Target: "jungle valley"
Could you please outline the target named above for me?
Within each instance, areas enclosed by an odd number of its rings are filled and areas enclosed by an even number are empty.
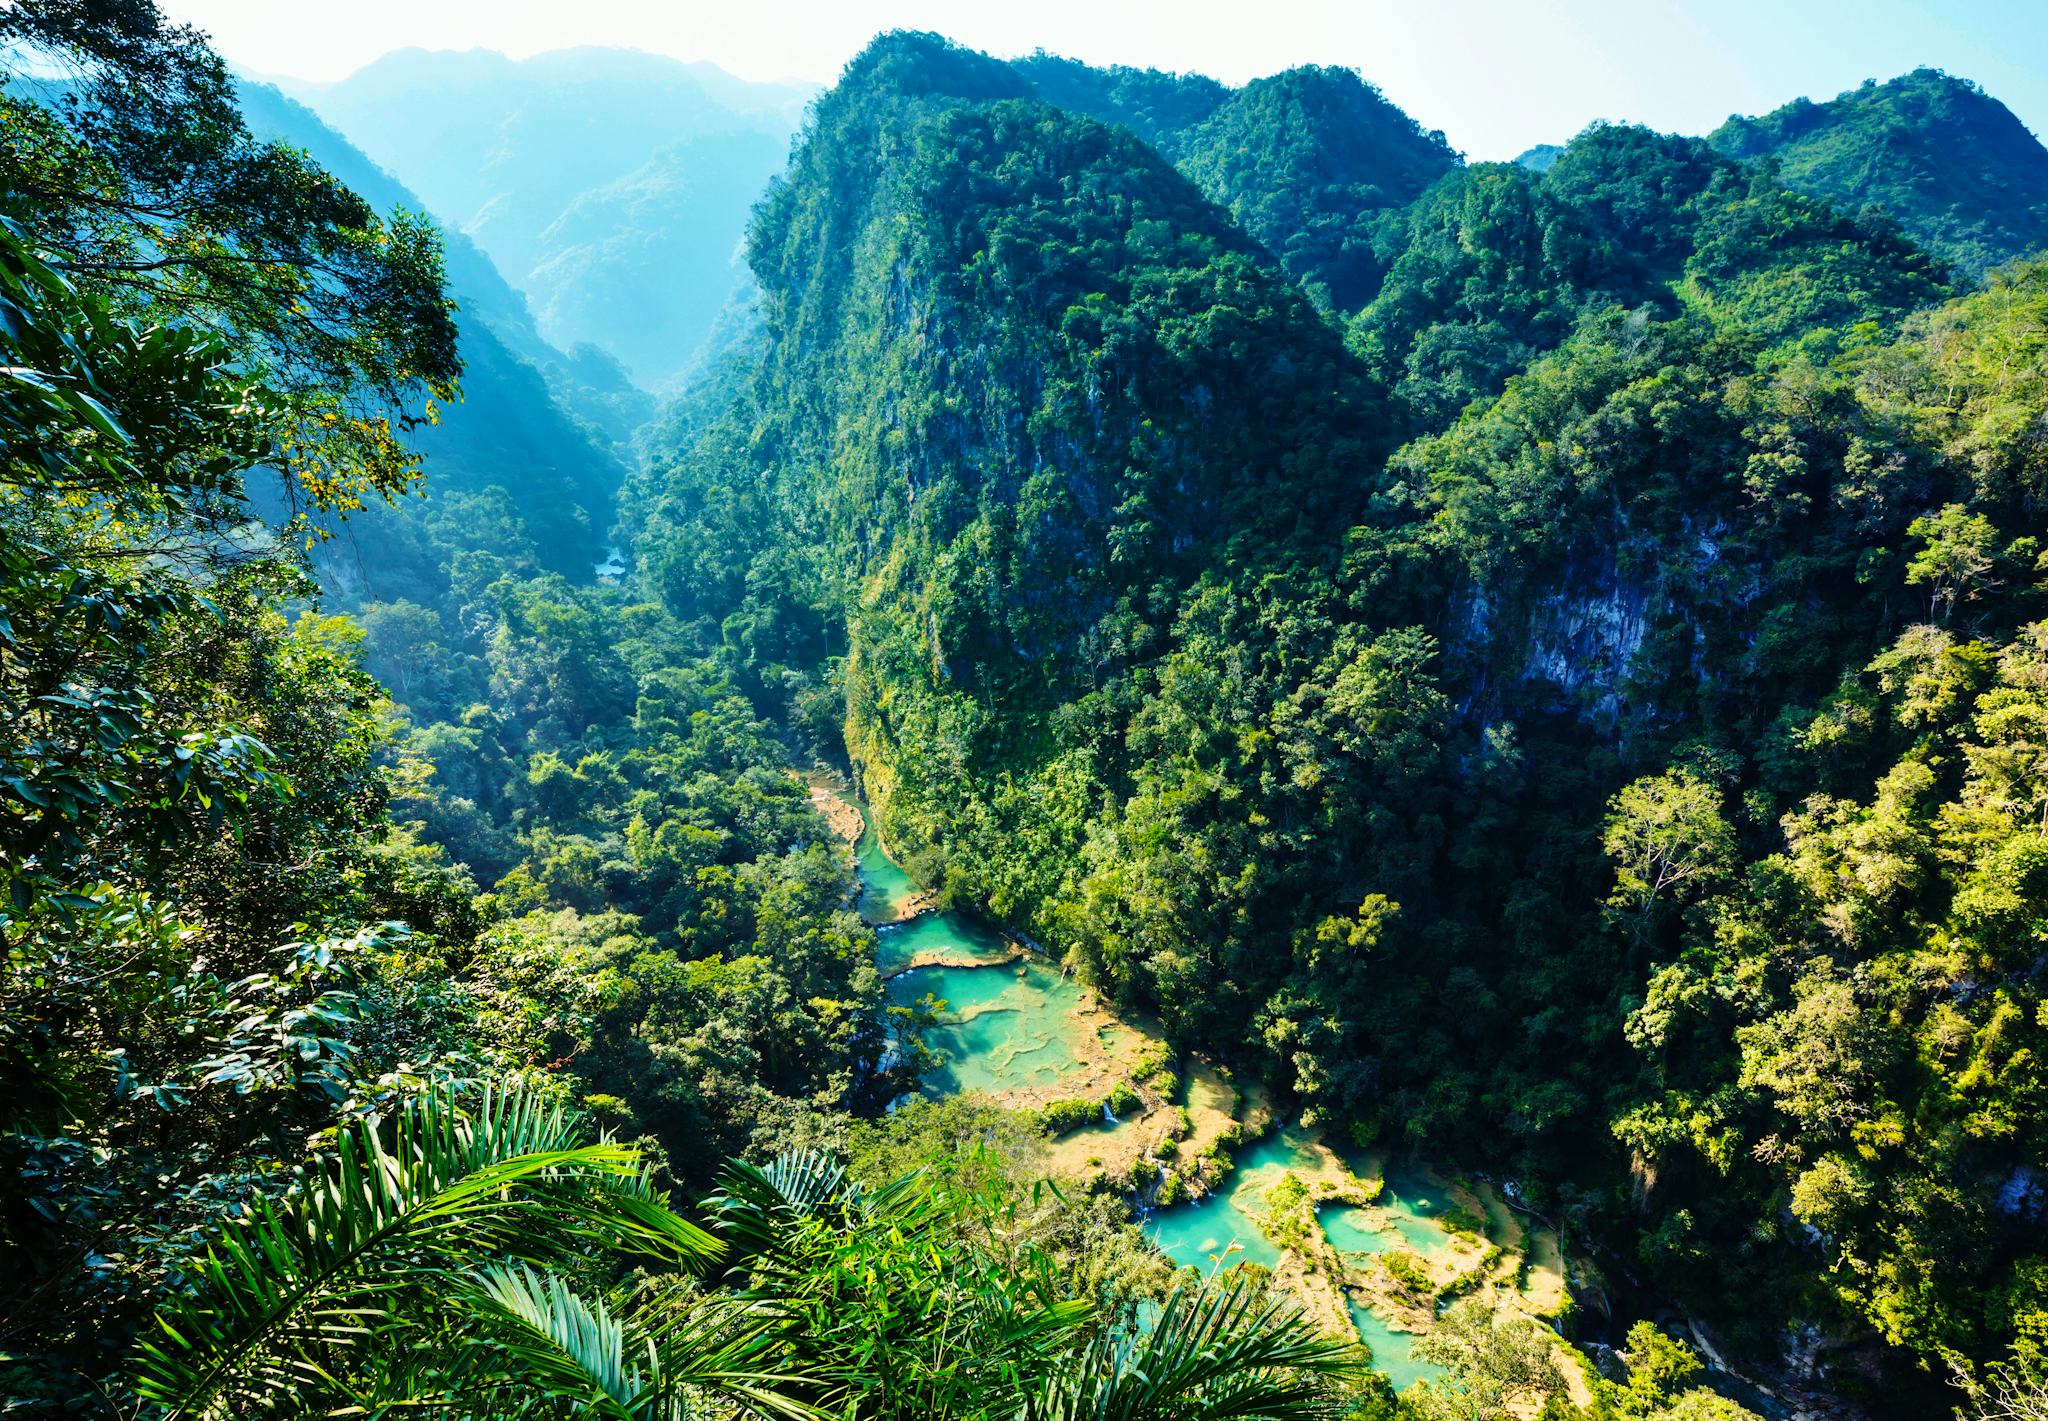
[[[1361,1421],[2048,1418],[2048,150],[1991,94],[1930,68],[1688,136],[1604,123],[1510,163],[1469,162],[1350,68],[1297,68],[1235,87],[1196,75],[984,54],[921,31],[880,34],[827,89],[762,84],[628,50],[397,52],[336,85],[245,77],[147,0],[16,0],[0,16],[0,1257],[0,1411],[25,1416],[1352,1418]]]

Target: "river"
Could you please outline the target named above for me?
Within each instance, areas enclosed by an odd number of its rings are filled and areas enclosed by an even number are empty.
[[[1387,1258],[1398,1253],[1436,1285],[1492,1294],[1499,1303],[1540,1311],[1562,1304],[1564,1282],[1535,1239],[1525,1266],[1523,1227],[1486,1187],[1443,1181],[1419,1167],[1386,1171],[1376,1159],[1346,1160],[1312,1132],[1279,1127],[1236,1150],[1234,1170],[1207,1197],[1147,1212],[1143,1230],[1169,1260],[1206,1272],[1251,1263],[1265,1268],[1333,1331],[1348,1322],[1398,1390],[1443,1371],[1413,1355],[1412,1345],[1432,1314],[1394,1289]],[[1058,1098],[1102,1099],[1153,1037],[1105,1012],[1069,975],[967,914],[936,909],[885,851],[862,807],[844,800],[861,814],[855,852],[861,879],[860,912],[878,931],[878,961],[895,1001],[937,1003],[938,1022],[925,1039],[941,1059],[922,1084],[927,1096],[979,1091],[1011,1106],[1028,1107]],[[1175,1157],[1169,1124],[1178,1103],[1198,1122],[1184,1145],[1198,1145],[1244,1106],[1209,1066],[1192,1069],[1175,1102],[1151,1098],[1119,1120],[1081,1131],[1053,1145],[1048,1168],[1075,1174],[1121,1160]],[[1288,1250],[1261,1229],[1266,1193],[1291,1174],[1317,1191],[1363,1202],[1325,1202],[1316,1210],[1322,1238]],[[856,826],[838,805],[834,823],[850,838]],[[1443,1221],[1453,1209],[1467,1226],[1459,1233]]]

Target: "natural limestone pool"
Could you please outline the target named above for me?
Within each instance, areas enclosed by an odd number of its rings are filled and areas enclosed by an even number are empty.
[[[913,903],[921,896],[918,887],[905,871],[888,856],[872,826],[872,817],[862,810],[863,830],[855,846],[856,861],[862,886],[858,909],[862,917],[873,923],[893,923],[907,916]]]
[[[1403,1245],[1427,1259],[1442,1258],[1453,1250],[1456,1240],[1435,1217],[1445,1206],[1440,1191],[1419,1175],[1391,1167],[1385,1174],[1378,1206]]]
[[[1007,962],[1019,956],[1017,949],[997,931],[978,921],[958,913],[930,911],[902,923],[877,928],[877,964],[884,976],[891,976],[919,964],[928,967],[974,968]]]
[[[1093,1029],[1074,1015],[1081,1004],[1081,989],[1055,969],[1037,961],[1023,960],[996,966],[930,966],[904,971],[890,980],[891,998],[906,1005],[929,995],[944,1001],[937,1025],[926,1033],[925,1042],[939,1054],[942,1062],[924,1078],[924,1093],[938,1097],[968,1091],[999,1093],[1047,1089],[1084,1070],[1085,1041],[1093,1038]],[[938,913],[918,921],[952,916]]]
[[[1322,1209],[1319,1219],[1324,1232],[1332,1246],[1344,1254],[1378,1254],[1395,1245],[1400,1237],[1397,1233],[1375,1221],[1371,1212],[1357,1206],[1333,1205]]]
[[[1145,1231],[1159,1249],[1177,1264],[1204,1270],[1253,1262],[1273,1270],[1281,1267],[1282,1253],[1259,1228],[1266,1194],[1291,1171],[1306,1177],[1326,1170],[1331,1162],[1308,1135],[1283,1128],[1242,1150],[1224,1189],[1215,1197],[1159,1211],[1146,1222]],[[1317,1216],[1328,1242],[1354,1265],[1389,1249],[1404,1248],[1428,1257],[1442,1257],[1456,1246],[1452,1235],[1430,1216],[1439,1206],[1424,1182],[1403,1173],[1390,1177],[1375,1206],[1327,1205]],[[1348,1293],[1344,1301],[1360,1338],[1373,1352],[1376,1367],[1388,1375],[1398,1392],[1420,1379],[1442,1377],[1443,1369],[1412,1356],[1416,1334],[1401,1330]]]
[[[1417,1338],[1413,1333],[1394,1330],[1375,1312],[1353,1298],[1347,1298],[1347,1307],[1359,1338],[1371,1351],[1375,1368],[1386,1375],[1397,1393],[1405,1390],[1417,1380],[1442,1378],[1445,1374],[1442,1368],[1413,1356],[1412,1347]]]
[[[1265,1237],[1254,1220],[1238,1207],[1229,1193],[1159,1211],[1145,1224],[1145,1232],[1159,1250],[1178,1265],[1208,1272],[1212,1266],[1232,1267],[1244,1263],[1256,1263],[1270,1269],[1279,1267],[1280,1250]]]
[[[1277,1131],[1239,1152],[1225,1188],[1214,1196],[1158,1211],[1145,1223],[1145,1231],[1162,1253],[1177,1264],[1208,1271],[1213,1263],[1228,1267],[1254,1262],[1270,1269],[1279,1267],[1281,1252],[1262,1232],[1254,1215],[1264,1213],[1263,1196],[1291,1169],[1314,1169],[1320,1166],[1305,1142],[1291,1131]]]

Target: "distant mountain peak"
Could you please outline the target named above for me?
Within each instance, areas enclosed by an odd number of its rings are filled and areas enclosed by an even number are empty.
[[[1211,198],[1222,204],[1298,278],[1324,289],[1335,307],[1352,310],[1368,299],[1381,274],[1364,229],[1373,215],[1406,205],[1462,161],[1439,132],[1425,130],[1352,69],[1304,66],[1253,81],[1234,93],[1201,123],[1177,137],[1169,152]]]
[[[1774,161],[1787,184],[1852,209],[1871,206],[1883,209],[1913,238],[1967,276],[2048,246],[2048,150],[2001,102],[1967,79],[1924,66],[1887,81],[1869,81],[1826,102],[1800,98],[1760,117],[1732,117],[1708,138],[1717,150],[1735,159]]]
[[[337,84],[300,88],[301,95],[322,117],[415,192],[446,227],[472,240],[525,296],[543,335],[560,348],[593,342],[618,361],[645,390],[660,389],[688,365],[740,280],[732,262],[752,206],[786,158],[788,142],[815,88],[749,83],[715,65],[632,49],[588,45],[514,59],[490,50],[395,49]]]

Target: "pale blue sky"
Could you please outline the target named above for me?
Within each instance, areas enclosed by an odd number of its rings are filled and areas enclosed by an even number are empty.
[[[2048,125],[2048,0],[1045,0],[1005,5],[939,0],[276,0],[162,0],[165,10],[210,32],[227,58],[250,71],[333,80],[394,47],[489,48],[517,56],[579,44],[622,45],[712,62],[746,78],[828,80],[878,29],[935,29],[977,47],[1008,56],[1040,47],[1086,60],[1205,72],[1235,83],[1300,62],[1354,66],[1403,108],[1475,159],[1506,158],[1539,141],[1563,141],[1595,118],[1640,121],[1668,131],[1703,132],[1732,112],[1761,113],[1799,94],[1820,98],[1927,63],[1978,81],[2039,135]]]

